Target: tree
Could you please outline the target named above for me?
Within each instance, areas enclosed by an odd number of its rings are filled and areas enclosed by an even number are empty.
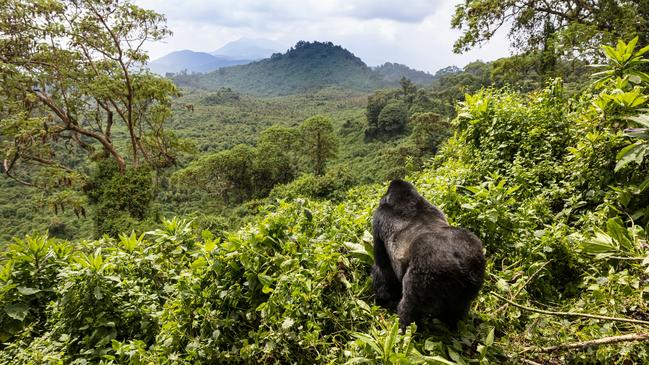
[[[333,126],[330,119],[320,115],[316,115],[306,120],[301,124],[300,129],[302,137],[305,157],[310,161],[314,169],[316,175],[324,175],[327,160],[336,156],[337,148],[337,139],[334,133]]]
[[[609,42],[617,38],[628,38],[639,34],[642,38],[641,44],[649,43],[649,0],[506,0],[502,1],[482,0],[464,0],[463,4],[457,5],[452,22],[453,28],[460,29],[463,33],[455,43],[454,51],[460,53],[487,42],[504,25],[511,24],[509,36],[514,47],[524,51],[550,50],[548,42],[557,42],[554,48],[564,50],[568,53],[595,53],[602,42]]]
[[[254,192],[255,162],[257,158],[257,150],[251,146],[240,144],[231,149],[205,155],[194,161],[185,168],[174,173],[172,179],[176,185],[196,187],[208,193],[218,196],[227,204],[232,202],[239,203],[252,196]]]
[[[204,155],[192,162],[185,168],[174,173],[172,179],[177,186],[182,187],[186,186],[195,187],[218,197],[226,204],[239,203],[252,198],[257,198],[266,196],[276,184],[287,183],[293,180],[297,174],[300,166],[298,162],[302,154],[301,147],[300,132],[295,128],[279,126],[275,125],[265,130],[261,134],[256,147],[240,144],[230,149]]]
[[[438,114],[430,112],[418,113],[413,115],[410,121],[412,128],[411,137],[415,145],[422,155],[426,153],[436,153],[437,150],[442,141],[450,135],[451,125]]]
[[[378,121],[379,115],[381,111],[389,101],[397,97],[399,90],[388,89],[390,90],[378,90],[368,97],[368,100],[366,110],[366,117],[369,127],[375,127],[378,125]]]
[[[72,190],[88,181],[86,165],[89,161],[104,158],[113,159],[120,173],[143,166],[162,167],[175,163],[175,152],[183,143],[165,130],[165,122],[171,114],[171,98],[178,94],[176,87],[168,80],[147,72],[143,69],[148,57],[142,47],[146,42],[160,40],[170,33],[164,24],[165,16],[138,7],[128,1],[108,0],[66,1],[58,0],[42,1],[8,0],[0,3],[0,105],[0,141],[4,155],[3,171],[6,176],[26,185],[49,191]],[[127,136],[123,139],[113,134],[117,128]]]
[[[271,187],[277,183],[285,183],[294,179],[301,166],[301,141],[299,129],[295,128],[273,125],[262,132],[258,141],[257,146],[259,153],[264,156],[263,161],[264,167],[272,176],[266,180],[272,183]]]
[[[88,201],[94,208],[91,215],[96,237],[100,237],[107,234],[116,238],[120,233],[135,230],[145,230],[147,223],[147,218],[153,216],[151,206],[154,195],[153,175],[148,167],[144,167],[136,169],[128,169],[121,174],[114,160],[104,159],[98,162],[86,186]],[[80,207],[81,212],[85,215],[85,209]]]
[[[404,101],[396,99],[388,102],[379,115],[377,127],[381,134],[392,135],[399,133],[405,130],[408,118],[408,106]]]
[[[413,101],[417,91],[417,87],[413,84],[411,80],[403,76],[400,80],[401,92],[403,93],[404,99],[408,105],[411,105]]]

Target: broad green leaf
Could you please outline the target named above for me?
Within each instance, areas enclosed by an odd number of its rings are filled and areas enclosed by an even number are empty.
[[[635,122],[644,126],[645,127],[649,128],[649,114],[642,114],[640,115],[627,117],[628,120],[631,120]]]
[[[633,162],[639,165],[643,162],[645,156],[649,150],[649,145],[641,144],[632,144],[622,149],[617,155],[618,161],[614,170],[618,171],[625,166]]]
[[[22,321],[25,319],[29,312],[29,308],[26,304],[22,303],[14,303],[4,307],[5,313],[10,317],[17,320]]]
[[[634,54],[637,56],[641,56],[648,52],[649,50],[649,45],[647,45],[639,50]]]
[[[371,313],[371,307],[364,301],[360,299],[356,299],[355,301],[358,306],[368,313]]]
[[[368,251],[366,246],[360,244],[349,242],[344,242],[343,244],[349,251],[353,256],[368,264],[372,264],[374,260],[372,251]]]
[[[426,359],[429,363],[443,365],[458,365],[458,363],[448,360],[440,356],[427,356]]]
[[[386,337],[384,343],[384,349],[385,353],[387,353],[392,352],[395,344],[398,337],[399,325],[399,321],[395,320]]]
[[[494,341],[495,331],[495,327],[493,327],[489,332],[485,341],[485,345],[488,346],[488,347],[493,345]]]
[[[355,332],[355,333],[351,335],[362,343],[368,345],[378,354],[382,354],[382,350],[379,346],[375,339],[368,335],[363,333]]]
[[[273,280],[274,279],[270,276],[263,274],[258,274],[258,278],[261,284],[265,286],[269,286],[272,284]]]
[[[607,221],[607,232],[611,237],[614,240],[623,248],[628,252],[634,251],[634,246],[630,238],[629,239],[628,231],[619,217],[615,217],[617,218],[612,218]]]
[[[373,235],[368,231],[366,230],[363,232],[362,241],[367,242],[373,242]]]
[[[582,244],[582,248],[585,253],[591,254],[595,254],[609,252],[615,252],[619,250],[617,246],[614,243],[612,238],[608,235],[602,232],[597,232],[593,238],[589,241]]]
[[[25,295],[32,295],[37,293],[41,291],[40,289],[24,287],[18,287],[17,289],[20,294]]]

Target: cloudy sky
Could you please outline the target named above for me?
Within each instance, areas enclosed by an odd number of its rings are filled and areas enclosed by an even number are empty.
[[[274,40],[282,52],[300,40],[331,41],[344,47],[363,59],[368,65],[373,66],[388,61],[406,64],[412,67],[432,72],[450,65],[462,66],[476,59],[491,60],[506,56],[510,53],[505,33],[501,32],[489,44],[461,55],[452,54],[452,44],[460,32],[450,29],[450,21],[455,6],[461,0],[245,0],[135,0],[135,4],[166,14],[167,24],[174,34],[165,41],[149,45],[150,57],[155,59],[173,51],[187,49],[198,51],[212,52],[227,43],[243,37]]]

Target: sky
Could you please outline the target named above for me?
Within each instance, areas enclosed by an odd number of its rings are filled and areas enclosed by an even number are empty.
[[[177,50],[189,49],[195,51],[211,52],[230,42],[243,37],[270,39],[283,52],[298,41],[330,41],[346,48],[372,67],[387,62],[395,62],[433,73],[441,68],[453,65],[461,67],[477,59],[488,61],[511,55],[505,32],[501,30],[488,44],[460,55],[452,53],[452,45],[459,35],[460,31],[451,29],[450,22],[455,6],[462,0],[253,0],[189,0],[183,1],[161,0],[133,0],[137,5],[164,14],[167,18],[167,25],[174,35],[163,41],[149,44],[148,49],[151,60]]]

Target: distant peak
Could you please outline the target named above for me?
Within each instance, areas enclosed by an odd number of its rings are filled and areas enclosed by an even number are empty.
[[[236,40],[226,43],[225,45],[211,53],[212,55],[223,56],[234,58],[257,59],[261,59],[269,57],[282,47],[277,42],[267,39],[242,37]]]

